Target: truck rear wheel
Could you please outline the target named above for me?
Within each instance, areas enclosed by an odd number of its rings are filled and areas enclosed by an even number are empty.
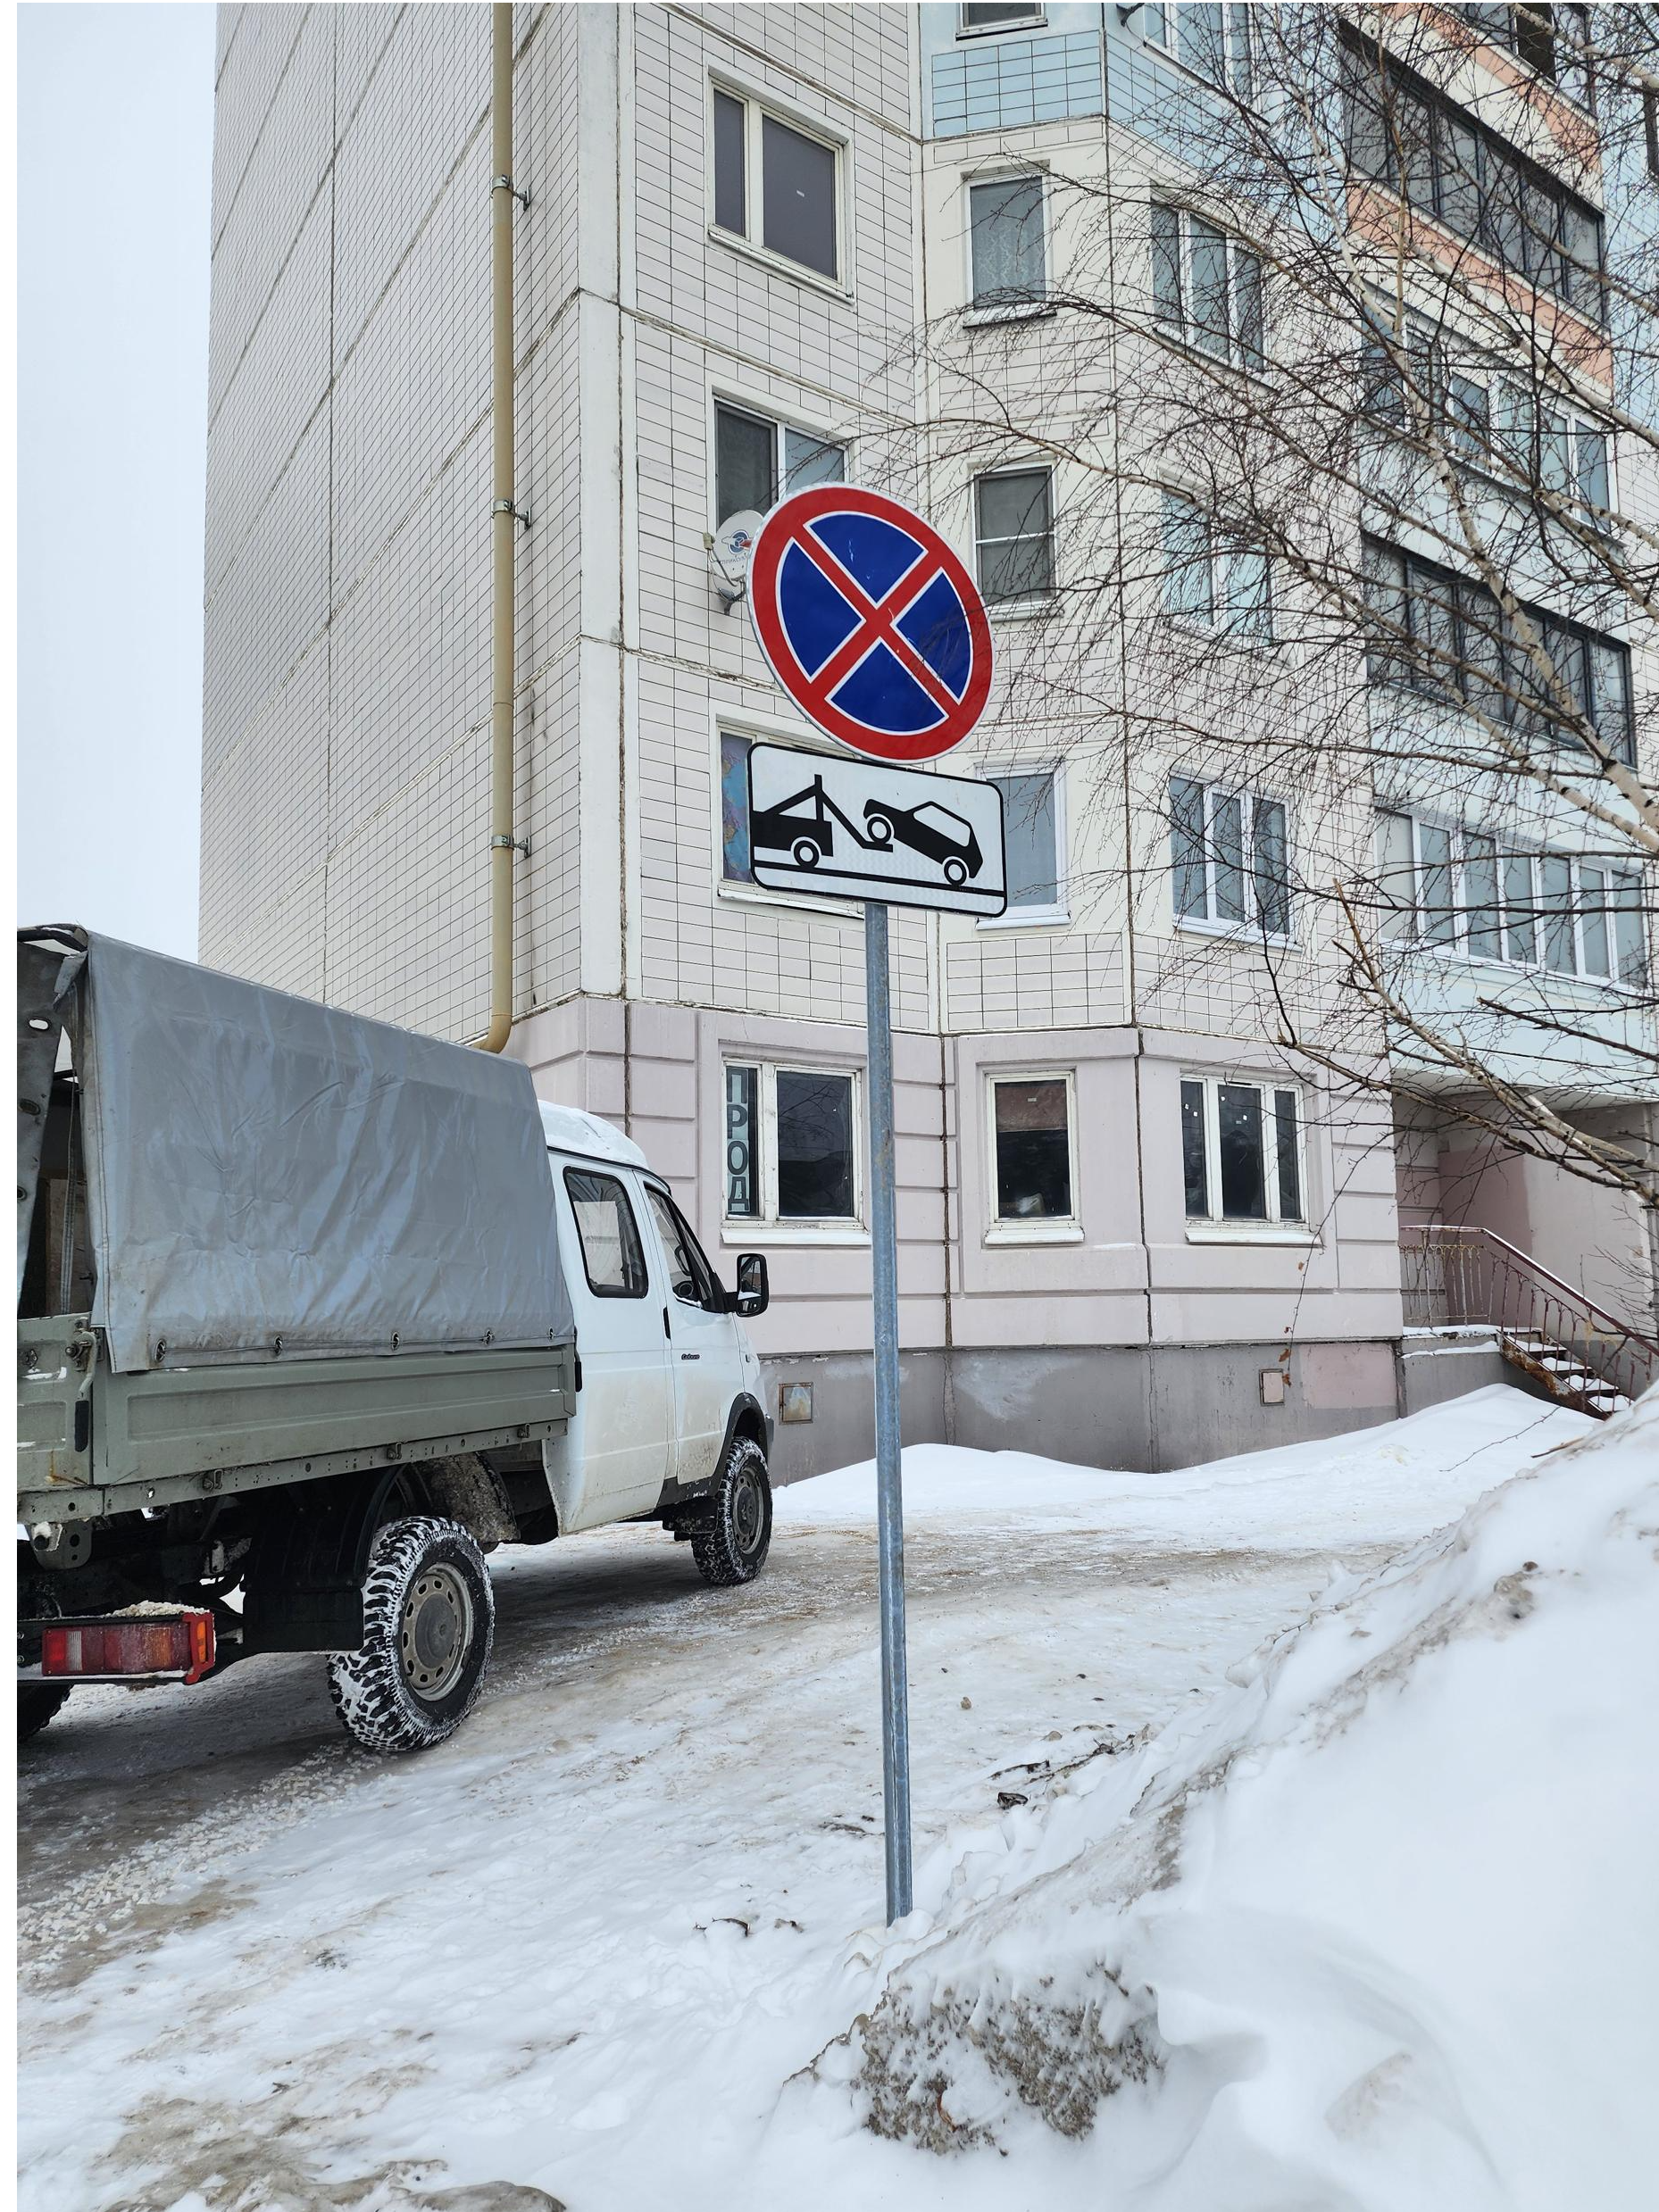
[[[363,1585],[364,1640],[358,1651],[333,1653],[329,1660],[330,1692],[343,1726],[364,1748],[381,1752],[426,1749],[451,1735],[479,1698],[493,1642],[494,1594],[482,1555],[468,1531],[454,1521],[420,1517],[391,1522],[376,1534]]]
[[[20,1743],[39,1733],[57,1713],[71,1694],[69,1685],[31,1684],[18,1687],[17,1739]]]
[[[704,1580],[714,1586],[729,1586],[751,1582],[758,1574],[769,1551],[772,1523],[772,1505],[765,1455],[757,1443],[740,1436],[731,1443],[712,1494],[713,1515],[707,1524],[696,1529],[691,1539],[694,1559]]]

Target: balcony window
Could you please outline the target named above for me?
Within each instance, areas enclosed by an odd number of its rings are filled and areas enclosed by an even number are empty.
[[[1588,726],[1615,759],[1630,761],[1634,743],[1628,645],[1542,609],[1521,607],[1529,637],[1485,587],[1380,540],[1364,541],[1364,592],[1372,620],[1367,661],[1371,682],[1408,687],[1449,704],[1458,703],[1521,732],[1575,744],[1574,720]]]
[[[1450,954],[1644,988],[1648,970],[1641,883],[1637,871],[1614,859],[1503,848],[1490,833],[1388,811],[1379,816],[1377,836],[1381,936],[1395,944],[1421,945]]]
[[[1599,320],[1606,312],[1602,278],[1603,220],[1595,209],[1441,95],[1371,47],[1350,40],[1345,57],[1347,154],[1354,173],[1396,191],[1416,212],[1431,218],[1537,287]]]

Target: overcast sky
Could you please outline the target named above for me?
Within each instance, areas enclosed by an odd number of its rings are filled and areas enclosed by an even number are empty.
[[[210,4],[25,4],[18,10],[18,578],[20,920],[81,922],[128,939],[193,957],[196,951],[201,678],[201,608],[214,9]]]

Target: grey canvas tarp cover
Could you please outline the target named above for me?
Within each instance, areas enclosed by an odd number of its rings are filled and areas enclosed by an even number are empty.
[[[97,1291],[94,1313],[119,1371],[187,1361],[354,1353],[544,1346],[570,1339],[573,1323],[557,1249],[550,1168],[530,1073],[522,1064],[411,1033],[100,936],[90,937],[75,1045],[85,1094],[84,1124]]]

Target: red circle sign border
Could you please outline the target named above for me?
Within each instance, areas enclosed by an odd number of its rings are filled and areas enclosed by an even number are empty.
[[[788,495],[766,515],[751,553],[747,591],[753,630],[766,662],[781,687],[816,726],[864,756],[890,762],[911,762],[938,758],[968,737],[985,710],[993,672],[993,636],[980,593],[959,556],[930,523],[895,498],[857,486],[825,483]],[[818,681],[803,669],[786,636],[775,600],[781,560],[809,522],[828,512],[856,511],[889,523],[923,545],[923,558],[899,579],[900,589],[925,566],[928,578],[943,572],[961,600],[969,628],[971,659],[967,689],[938,727],[913,734],[878,733],[817,696]],[[855,639],[871,626],[868,613],[850,637]]]

